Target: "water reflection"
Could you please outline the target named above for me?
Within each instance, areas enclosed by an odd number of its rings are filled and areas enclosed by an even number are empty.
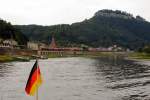
[[[150,84],[150,66],[141,64],[134,61],[129,60],[118,57],[109,58],[107,57],[101,57],[103,58],[99,58],[97,63],[96,66],[97,70],[101,71],[103,76],[104,78],[105,76],[106,83],[107,83],[105,87],[111,89],[116,92],[116,91],[121,93],[118,93],[123,96],[119,99],[119,100],[149,100],[149,94],[150,92],[148,88]],[[117,97],[119,98],[119,96]],[[117,98],[116,99],[118,100]]]
[[[48,99],[57,100],[149,100],[150,98],[150,69],[149,71],[150,66],[135,62],[136,61],[127,60],[120,57],[114,56],[116,57],[104,57],[93,59],[76,57],[78,58],[56,58],[45,60],[41,60],[39,62],[42,74],[44,81],[40,88],[39,99],[42,100],[50,100]],[[24,93],[24,89],[28,76],[33,65],[34,61],[29,62],[16,62],[0,64],[0,94],[1,100],[32,100],[36,98],[28,96]]]
[[[103,76],[107,79],[110,79],[107,81],[114,82],[120,80],[128,79],[141,78],[145,77],[149,77],[150,75],[149,71],[150,67],[146,65],[142,65],[138,64],[133,61],[129,60],[126,60],[122,58],[114,58],[116,57],[112,58],[104,57],[103,58],[99,58],[98,63],[96,66],[97,70],[98,71],[99,71],[103,72]]]
[[[8,76],[8,73],[10,73],[14,70],[12,70],[13,66],[12,68],[13,65],[10,63],[3,63],[1,64],[0,65],[0,77],[4,77]]]

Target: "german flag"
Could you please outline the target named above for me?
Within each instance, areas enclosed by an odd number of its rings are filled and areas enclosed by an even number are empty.
[[[30,73],[26,86],[25,90],[27,94],[33,96],[37,90],[40,85],[41,85],[42,81],[40,70],[37,59]]]

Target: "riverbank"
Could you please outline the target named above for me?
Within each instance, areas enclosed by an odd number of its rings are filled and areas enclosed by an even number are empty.
[[[132,52],[134,53],[130,53],[128,56],[129,59],[133,59],[142,60],[149,60],[150,62],[150,54],[146,53]]]
[[[0,55],[0,63],[5,62],[19,61],[28,61],[31,60],[27,57],[25,57],[21,56],[23,57],[18,56],[14,56],[6,55]]]
[[[115,55],[119,56],[123,56],[127,53],[123,52],[94,52],[82,51],[84,52],[72,53],[61,53],[63,54],[59,53],[53,53],[47,56],[39,56],[41,57],[34,55],[36,56],[20,56],[22,55],[18,56],[4,55],[0,55],[0,62],[4,62],[19,61],[30,61],[32,59],[36,59],[38,57],[40,59],[56,58],[67,57],[79,57],[94,58],[106,56],[115,56]]]
[[[123,56],[127,53],[123,52],[93,52],[84,51],[76,53],[72,53],[68,54],[70,53],[64,54],[66,53],[60,54],[62,53],[58,54],[54,54],[56,53],[48,55],[47,57],[50,58],[55,58],[68,57],[82,57],[91,58],[95,58],[103,56],[115,56],[116,55]]]

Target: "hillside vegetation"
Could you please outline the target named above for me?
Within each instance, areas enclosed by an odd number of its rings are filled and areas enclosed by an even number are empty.
[[[108,47],[116,44],[123,47],[132,49],[133,50],[137,50],[144,47],[145,45],[149,45],[150,43],[150,23],[143,18],[139,16],[134,17],[133,15],[125,12],[120,11],[106,10],[101,10],[97,12],[96,12],[94,16],[92,18],[84,20],[84,21],[76,23],[74,23],[70,25],[67,24],[50,26],[30,25],[21,25],[14,26],[19,29],[20,29],[22,33],[29,37],[30,40],[35,41],[39,41],[47,43],[49,43],[52,36],[53,34],[55,37],[58,45],[63,46],[76,46],[87,45],[93,47]]]
[[[27,43],[28,39],[23,33],[22,35],[22,32],[18,29],[16,28],[12,25],[10,25],[12,24],[1,19],[0,20],[0,38],[3,39],[13,39],[17,41],[20,45],[23,45]]]

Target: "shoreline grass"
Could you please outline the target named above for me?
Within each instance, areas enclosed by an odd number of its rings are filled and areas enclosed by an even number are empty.
[[[132,59],[145,60],[150,60],[150,54],[146,53],[145,53],[133,52],[135,53],[130,53],[128,57],[128,58]]]
[[[17,61],[28,61],[30,60],[26,58],[28,57],[20,57],[8,55],[0,55],[0,63],[8,62]]]
[[[0,62],[7,62],[14,61],[14,58],[8,55],[0,55]]]

